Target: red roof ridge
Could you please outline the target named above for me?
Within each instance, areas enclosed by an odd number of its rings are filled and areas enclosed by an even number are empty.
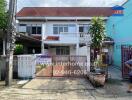
[[[99,16],[108,16],[112,15],[112,11],[111,7],[25,7],[21,9],[16,15],[18,17],[30,17],[28,16],[32,17],[39,16],[39,17],[43,16],[41,17],[46,16],[72,16],[70,17],[77,16],[86,16],[84,17],[88,16],[86,17]]]

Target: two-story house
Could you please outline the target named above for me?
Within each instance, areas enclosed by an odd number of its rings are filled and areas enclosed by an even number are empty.
[[[90,35],[88,34],[90,23],[91,18],[97,16],[102,16],[104,19],[104,21],[107,21],[108,17],[112,14],[112,11],[110,7],[25,7],[17,13],[16,17],[19,23],[18,26],[18,31],[21,33],[25,33],[25,34],[36,38],[41,40],[41,45],[37,45],[29,43],[25,44],[27,53],[33,53],[31,52],[38,53],[47,53],[51,55],[90,55],[90,47],[87,48],[86,44],[89,44],[90,39]]]

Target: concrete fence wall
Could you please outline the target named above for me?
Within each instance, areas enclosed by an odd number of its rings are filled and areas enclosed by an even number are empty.
[[[13,65],[13,78],[33,78],[35,75],[35,58],[34,60],[35,56],[36,55],[17,55],[19,56],[14,56]],[[0,56],[0,80],[4,80],[6,75],[6,57],[4,56]]]
[[[42,56],[42,58],[44,59],[41,59],[45,61],[43,62],[47,61],[45,57],[43,57],[45,55],[37,54],[35,55],[22,55],[14,56],[13,67],[13,74],[14,72],[13,76],[16,78],[23,78],[21,79],[26,78],[34,78],[36,74],[35,75],[36,71],[36,62],[39,61],[35,59],[39,57],[37,56]],[[6,68],[6,57],[0,57],[0,69],[2,78],[5,78]],[[74,60],[72,61],[70,62],[76,62],[74,61],[78,62],[82,62],[84,63],[88,62],[87,57],[88,56],[74,55],[76,56],[65,56],[68,57],[68,58],[71,57],[69,58]],[[57,57],[56,61],[57,60],[59,60],[63,62],[63,60],[59,58],[64,57],[64,56],[51,56],[51,57],[52,61],[53,59],[53,58]],[[82,66],[81,69],[86,69],[86,66]],[[89,71],[88,68],[89,70],[89,66],[87,66],[87,71]],[[76,61],[77,60],[79,61]]]
[[[1,80],[5,79],[6,71],[6,57],[4,56],[0,56],[0,79],[3,79]],[[13,77],[16,78],[17,78],[18,70],[18,63],[17,65],[18,61],[17,56],[14,56],[13,65]]]

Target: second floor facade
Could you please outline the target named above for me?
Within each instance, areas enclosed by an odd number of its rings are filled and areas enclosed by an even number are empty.
[[[87,36],[89,40],[90,38],[90,34],[88,33],[90,25],[90,22],[89,21],[81,22],[75,22],[69,21],[71,22],[63,21],[56,21],[58,22],[52,21],[51,22],[49,21],[41,23],[43,22],[33,22],[23,21],[18,24],[18,32],[23,33],[26,35],[32,36],[37,38],[37,36],[40,40],[42,37],[45,41],[47,40],[48,42],[52,41],[54,42],[58,40],[59,41],[64,42],[71,42],[71,41],[75,43],[76,43],[79,38],[81,43],[81,39],[85,36],[85,37]],[[58,39],[57,38],[58,36]],[[54,39],[55,38],[57,39]]]
[[[27,35],[34,36],[32,37],[38,38],[44,41],[45,43],[50,44],[60,43],[65,44],[69,44],[84,43],[90,41],[90,34],[88,33],[90,26],[90,22],[93,17],[98,16],[103,16],[105,23],[111,14],[111,12],[107,12],[112,10],[109,8],[103,7],[105,8],[98,7],[100,8],[94,8],[82,7],[84,8],[78,7],[54,7],[43,7],[39,8],[39,7],[34,8],[30,7],[28,8],[23,8],[17,15],[17,20],[19,21],[17,30],[19,31],[17,32],[23,33]],[[49,12],[46,11],[48,10]]]

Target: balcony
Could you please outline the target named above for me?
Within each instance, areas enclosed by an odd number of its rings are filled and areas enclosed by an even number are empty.
[[[71,44],[82,43],[86,43],[90,42],[90,34],[84,33],[62,33],[60,34],[56,34],[58,35],[52,34],[46,34],[45,43],[50,44],[50,43],[53,44]]]

